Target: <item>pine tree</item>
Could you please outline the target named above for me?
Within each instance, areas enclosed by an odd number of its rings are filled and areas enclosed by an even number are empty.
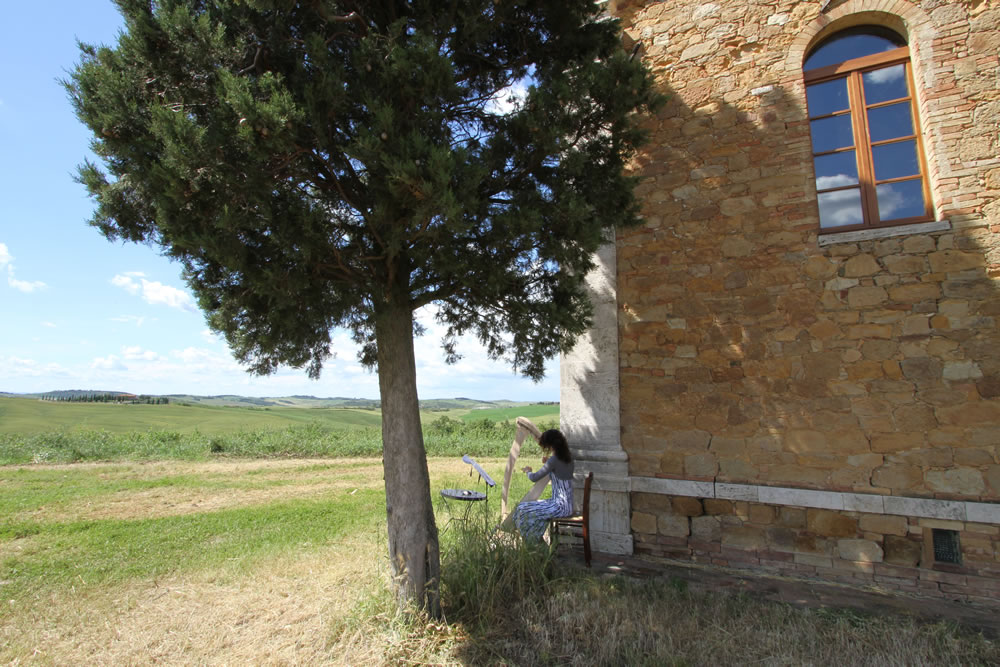
[[[66,83],[78,116],[94,133],[93,149],[103,164],[82,164],[78,177],[97,201],[92,223],[109,239],[155,244],[184,266],[184,276],[214,330],[224,334],[236,358],[255,374],[270,374],[282,365],[304,368],[315,379],[331,353],[331,330],[341,326],[352,331],[363,363],[377,368],[381,395],[389,548],[398,598],[438,613],[439,554],[417,398],[413,338],[420,333],[413,311],[433,303],[447,331],[443,354],[454,361],[456,336],[473,332],[494,358],[506,358],[520,373],[539,380],[546,359],[568,348],[587,326],[592,309],[582,287],[595,251],[613,228],[638,222],[632,180],[622,170],[643,138],[633,119],[658,101],[644,68],[622,51],[618,22],[602,19],[593,0],[116,0],[127,24],[114,47],[81,46],[82,58]]]

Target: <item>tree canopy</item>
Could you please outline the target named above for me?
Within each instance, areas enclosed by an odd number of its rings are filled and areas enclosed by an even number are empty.
[[[331,331],[341,326],[353,332],[363,362],[379,368],[387,470],[391,452],[421,448],[412,362],[413,310],[432,303],[447,331],[443,353],[452,357],[455,337],[472,332],[495,358],[507,358],[520,373],[539,379],[546,359],[565,349],[587,327],[591,310],[582,282],[609,230],[638,222],[638,209],[625,165],[643,139],[633,117],[658,101],[644,67],[622,50],[618,23],[603,16],[592,0],[116,0],[127,24],[114,47],[81,44],[82,58],[66,83],[78,117],[92,130],[98,163],[85,162],[78,177],[97,202],[92,222],[107,238],[151,244],[178,261],[212,328],[224,334],[236,357],[253,373],[268,374],[282,365],[304,368],[316,378],[331,353]],[[437,540],[431,516],[427,540]]]

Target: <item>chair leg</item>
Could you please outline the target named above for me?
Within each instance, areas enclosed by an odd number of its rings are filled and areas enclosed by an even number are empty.
[[[582,525],[582,534],[585,562],[588,568],[591,566],[591,549],[589,531],[589,522],[584,522]]]

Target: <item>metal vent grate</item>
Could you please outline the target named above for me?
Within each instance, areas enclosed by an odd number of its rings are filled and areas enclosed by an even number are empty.
[[[953,530],[939,529],[933,529],[932,533],[933,537],[933,542],[934,558],[935,562],[958,564],[961,562],[961,552],[958,532]]]

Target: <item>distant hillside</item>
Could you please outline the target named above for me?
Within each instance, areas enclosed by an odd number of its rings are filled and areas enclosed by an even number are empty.
[[[318,397],[306,395],[296,395],[284,397],[251,397],[236,395],[208,395],[169,394],[150,396],[167,398],[172,403],[224,407],[273,407],[296,408],[347,408],[376,411],[380,409],[380,400],[370,399],[339,397]],[[429,399],[420,401],[420,410],[432,412],[454,410],[501,410],[533,403],[505,400],[482,400],[461,397],[449,399]],[[0,396],[27,398],[65,399],[91,395],[132,395],[129,391],[81,390],[75,389],[23,394],[0,392]],[[559,406],[557,402],[544,403]]]

